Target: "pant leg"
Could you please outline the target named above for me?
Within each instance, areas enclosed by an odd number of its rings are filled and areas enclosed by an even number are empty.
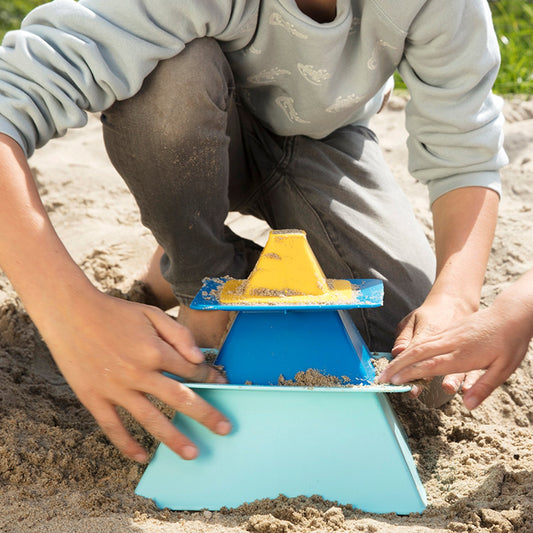
[[[246,277],[249,270],[249,244],[231,233],[223,224],[229,209],[228,195],[230,163],[234,174],[244,175],[245,162],[240,144],[240,132],[234,97],[234,84],[231,70],[218,44],[212,39],[199,39],[190,43],[178,56],[161,62],[146,79],[140,91],[132,98],[116,103],[102,114],[105,146],[112,163],[128,185],[138,203],[143,223],[150,229],[165,252],[161,262],[163,276],[169,281],[180,303],[189,303],[201,286],[201,278],[228,275],[238,278]]]
[[[432,285],[435,269],[434,255],[405,195],[394,179],[383,158],[375,136],[368,128],[355,126],[344,127],[321,141],[301,136],[283,139],[264,131],[250,118],[243,120],[248,155],[260,183],[255,193],[241,209],[263,218],[275,229],[296,228],[305,230],[312,248],[327,277],[339,279],[348,278],[377,278],[384,281],[385,291],[384,304],[382,308],[355,310],[350,314],[371,349],[377,351],[390,351],[395,338],[396,326],[403,317],[423,302]],[[271,164],[267,165],[265,154],[273,155]]]

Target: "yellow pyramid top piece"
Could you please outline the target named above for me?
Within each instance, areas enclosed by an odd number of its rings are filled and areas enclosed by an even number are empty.
[[[327,280],[307,240],[306,233],[300,230],[272,230],[256,265],[247,280],[229,280],[225,283],[220,295],[220,302],[228,304],[316,304],[349,303],[353,298],[352,286],[348,280]]]

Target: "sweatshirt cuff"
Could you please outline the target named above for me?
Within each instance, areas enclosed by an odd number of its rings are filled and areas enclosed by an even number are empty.
[[[499,171],[486,171],[482,172],[476,172],[465,174],[461,174],[433,180],[427,183],[428,189],[430,206],[438,198],[443,195],[452,190],[465,187],[483,187],[493,190],[501,197],[502,192],[500,175]]]
[[[27,143],[25,139],[18,129],[9,121],[4,117],[0,117],[0,132],[10,137],[18,143],[25,154],[26,158],[29,158],[32,154],[34,150],[29,148]]]

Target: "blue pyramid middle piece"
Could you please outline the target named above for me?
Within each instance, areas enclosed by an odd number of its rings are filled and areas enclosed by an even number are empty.
[[[324,374],[344,378],[353,385],[374,383],[375,373],[369,350],[348,314],[346,310],[291,310],[286,308],[281,310],[239,311],[219,353],[216,363],[223,366],[231,384],[277,385],[280,375],[287,379],[293,379],[298,372],[314,369]]]

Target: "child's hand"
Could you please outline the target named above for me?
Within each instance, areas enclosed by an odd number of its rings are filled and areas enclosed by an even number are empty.
[[[410,354],[414,348],[424,343],[427,339],[432,338],[447,327],[469,315],[462,305],[463,302],[441,296],[428,297],[425,303],[405,317],[399,324],[397,330],[397,337],[391,354],[395,358],[393,362],[404,360],[404,354]],[[422,379],[441,375],[445,376],[442,383],[442,388],[449,394],[453,394],[459,391],[463,382],[466,378],[464,371],[456,369],[451,372],[422,377]],[[415,385],[410,393],[414,398],[422,392],[422,386]],[[388,371],[384,376],[392,376]]]
[[[487,369],[486,373],[474,375],[469,374],[463,385],[464,396],[463,400],[467,408],[474,409],[511,375],[520,364],[528,348],[528,336],[519,334],[520,324],[514,321],[505,321],[502,312],[496,308],[489,308],[473,314],[459,321],[444,331],[415,340],[392,361],[379,377],[380,382],[390,382],[396,384],[442,375],[454,375],[460,372],[467,372],[478,369]]]
[[[171,407],[198,421],[217,434],[226,435],[232,428],[225,417],[186,386],[164,375],[165,371],[193,381],[225,383],[224,378],[214,369],[206,364],[202,352],[196,347],[189,331],[159,309],[114,298],[95,290],[82,300],[79,308],[69,311],[58,306],[51,312],[54,316],[41,331],[62,373],[80,400],[92,414],[109,439],[127,456],[138,461],[146,461],[147,453],[132,437],[125,428],[116,411],[116,406],[122,406],[153,435],[185,459],[194,459],[198,453],[196,446],[176,429],[171,422],[150,401],[146,395],[152,395]]]

